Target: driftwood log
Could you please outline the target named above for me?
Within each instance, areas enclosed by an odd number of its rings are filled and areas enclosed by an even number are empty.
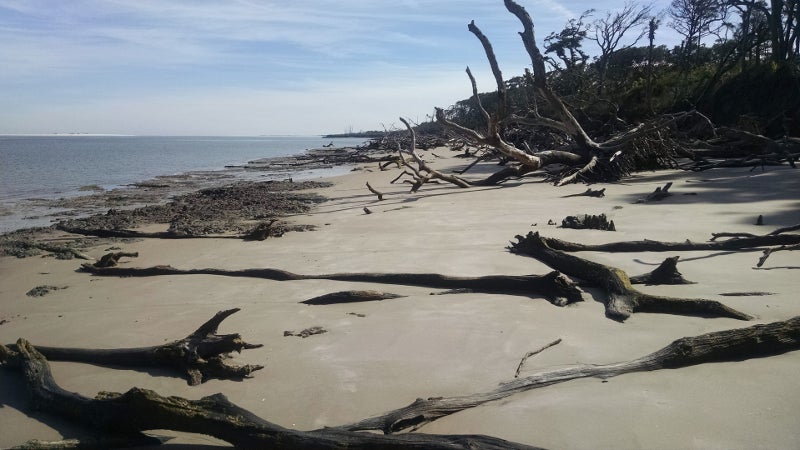
[[[693,282],[689,281],[684,278],[677,268],[677,264],[679,256],[667,257],[657,268],[652,271],[642,275],[629,277],[632,284],[663,285],[696,284]]]
[[[89,264],[83,264],[82,270],[96,275],[128,277],[141,277],[171,275],[212,275],[257,278],[279,281],[310,280],[310,279],[404,285],[444,289],[469,289],[478,293],[523,295],[533,298],[543,297],[555,305],[561,306],[582,300],[581,292],[568,278],[555,271],[545,275],[539,275],[462,277],[450,276],[432,273],[341,273],[314,275],[304,275],[277,269],[259,268],[236,270],[210,268],[198,269],[180,269],[164,265],[145,268],[119,267],[99,268]]]
[[[525,237],[517,236],[518,242],[510,244],[512,252],[533,257],[564,274],[585,280],[594,285],[604,289],[606,296],[604,300],[607,317],[620,321],[624,321],[636,312],[662,313],[706,317],[727,317],[742,320],[751,320],[751,316],[726,306],[718,301],[699,299],[690,299],[658,296],[640,292],[632,287],[630,278],[623,270],[590,261],[552,248],[538,233],[530,233]]]
[[[239,448],[306,449],[443,449],[531,449],[536,448],[491,437],[478,435],[452,435],[408,434],[389,436],[328,428],[306,432],[284,428],[263,419],[231,402],[221,393],[194,400],[178,397],[164,397],[151,390],[133,388],[125,393],[100,392],[94,399],[62,389],[54,380],[47,360],[38,350],[24,339],[19,339],[14,351],[0,345],[0,361],[4,366],[20,370],[26,379],[33,402],[36,408],[82,424],[103,432],[132,437],[137,443],[141,442],[141,430],[165,429],[210,435],[230,443]]]
[[[259,365],[251,365],[237,366],[228,364],[225,360],[230,353],[250,349],[262,347],[262,344],[251,344],[244,342],[239,334],[218,335],[217,330],[221,322],[240,309],[236,308],[219,312],[187,337],[166,344],[149,347],[113,349],[95,349],[36,346],[37,350],[49,360],[80,362],[101,365],[138,368],[149,367],[156,367],[174,370],[186,376],[190,385],[197,385],[209,379],[221,379],[240,380],[249,376],[253,372],[264,368]],[[20,351],[14,344],[7,346],[12,351]]]
[[[386,292],[357,290],[343,291],[335,292],[316,297],[306,300],[300,303],[311,305],[325,305],[347,303],[352,303],[384,300],[402,298],[406,296]]]
[[[568,252],[592,251],[599,252],[663,252],[686,251],[728,251],[787,245],[800,244],[800,234],[780,234],[778,235],[770,235],[734,238],[723,241],[697,242],[686,241],[682,242],[665,242],[652,240],[630,241],[624,241],[601,244],[581,244],[548,237],[540,237],[552,249]]]
[[[405,407],[351,424],[305,432],[288,429],[275,425],[232,403],[221,393],[195,400],[161,396],[152,391],[134,388],[123,394],[102,392],[92,399],[61,389],[55,381],[46,358],[24,339],[19,339],[14,350],[0,345],[0,362],[3,366],[21,370],[27,381],[33,402],[36,407],[106,432],[141,438],[141,430],[166,429],[208,434],[244,448],[311,448],[315,449],[364,448],[412,449],[417,448],[441,449],[468,448],[473,449],[534,448],[490,437],[475,435],[433,435],[412,433],[388,436],[358,432],[373,430],[390,434],[420,426],[451,414],[519,393],[576,379],[591,377],[606,379],[628,373],[678,368],[712,362],[737,361],[780,354],[800,349],[800,316],[784,321],[681,338],[657,351],[631,361],[604,365],[580,365],[545,371],[503,383],[493,391],[463,396],[420,399]]]
[[[800,349],[800,316],[788,320],[738,329],[714,332],[692,337],[685,337],[677,340],[657,351],[631,361],[604,365],[578,365],[540,372],[529,376],[502,383],[492,391],[462,396],[419,399],[407,406],[381,415],[337,428],[351,431],[372,430],[394,433],[411,428],[416,428],[445,416],[489,402],[499,400],[521,392],[548,386],[576,379],[592,377],[606,379],[628,373],[666,369],[674,369],[712,362],[737,361],[780,354]]]

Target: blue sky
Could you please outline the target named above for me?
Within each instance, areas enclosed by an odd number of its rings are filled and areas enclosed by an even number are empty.
[[[529,62],[517,34],[520,22],[505,10],[502,0],[283,0],[0,0],[0,102],[0,134],[75,132],[150,135],[229,135],[314,134],[399,126],[398,115],[422,122],[435,106],[446,107],[471,94],[464,69],[470,65],[482,91],[492,90],[493,83],[480,43],[466,29],[472,19],[492,41],[505,77],[521,74]],[[622,7],[626,0],[590,1],[520,0],[534,19],[538,42],[586,9],[595,8],[600,13]],[[658,42],[674,46],[678,40],[665,24],[659,30]],[[655,1],[655,11],[667,8],[668,0]]]

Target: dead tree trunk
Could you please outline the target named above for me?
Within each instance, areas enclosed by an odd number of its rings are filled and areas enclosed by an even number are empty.
[[[84,263],[82,270],[96,275],[130,277],[141,277],[167,275],[194,275],[198,274],[258,278],[280,281],[305,280],[310,279],[418,286],[442,289],[469,289],[475,292],[485,293],[525,295],[533,298],[544,297],[554,305],[561,306],[582,300],[580,290],[569,280],[557,272],[542,275],[459,277],[428,273],[343,273],[312,275],[304,275],[271,268],[255,269],[231,270],[209,268],[201,269],[180,269],[169,266],[157,266],[146,268],[116,267],[102,268]]]
[[[394,433],[411,428],[416,428],[445,416],[489,402],[499,400],[521,392],[548,386],[576,379],[592,377],[605,379],[628,373],[666,369],[674,369],[712,362],[737,361],[780,354],[800,349],[800,316],[788,320],[745,328],[714,332],[692,337],[685,337],[674,341],[662,349],[631,361],[604,365],[579,365],[541,372],[525,377],[502,383],[494,390],[483,393],[454,397],[434,397],[426,399],[418,399],[410,405],[381,415],[337,428],[354,431],[371,430]]]
[[[689,299],[657,296],[641,292],[633,288],[629,276],[621,269],[596,263],[552,248],[536,233],[530,233],[525,237],[517,236],[518,242],[511,244],[511,252],[530,256],[567,275],[585,280],[605,290],[606,296],[605,303],[607,316],[615,320],[624,321],[636,312],[646,312],[708,317],[727,317],[742,320],[751,320],[751,316],[728,307],[716,301],[701,299]]]
[[[410,434],[387,436],[329,428],[306,432],[284,428],[263,419],[231,402],[221,393],[193,400],[176,397],[163,397],[153,391],[134,388],[123,394],[104,392],[92,398],[64,390],[54,380],[48,362],[40,352],[23,338],[16,344],[16,352],[0,345],[0,361],[5,366],[19,369],[26,378],[33,403],[36,408],[108,433],[141,437],[141,430],[165,429],[210,435],[230,443],[238,448],[309,449],[429,449],[535,449],[533,447],[483,435],[452,435]]]
[[[416,134],[412,126],[403,117],[398,118],[407,128],[411,136],[411,142],[410,147],[406,152],[412,157],[417,167],[412,166],[409,162],[402,158],[402,149],[398,143],[398,148],[401,154],[401,159],[404,165],[414,173],[404,172],[404,173],[412,176],[413,180],[412,185],[411,192],[417,192],[423,185],[431,180],[441,180],[463,188],[471,186],[467,181],[457,176],[445,174],[430,167],[416,152]]]
[[[662,252],[685,251],[725,251],[749,249],[775,246],[800,244],[800,235],[794,234],[781,234],[779,235],[770,235],[736,238],[723,241],[701,242],[664,242],[651,240],[633,241],[624,241],[601,244],[585,244],[566,241],[554,238],[540,237],[552,249],[568,252],[592,251],[601,252]],[[523,239],[527,240],[531,233]]]
[[[262,347],[262,344],[251,344],[244,342],[239,334],[218,335],[216,330],[222,321],[240,309],[236,308],[219,312],[187,337],[166,344],[150,347],[114,349],[92,349],[37,346],[38,351],[50,360],[80,362],[102,365],[139,368],[148,367],[168,368],[177,371],[186,376],[190,385],[197,385],[209,379],[224,379],[239,380],[264,367],[259,365],[233,366],[224,361],[231,352]],[[14,344],[8,347],[16,351]]]

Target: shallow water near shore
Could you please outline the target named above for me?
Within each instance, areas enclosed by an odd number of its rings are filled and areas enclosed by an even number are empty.
[[[75,197],[99,191],[107,191],[162,176],[194,173],[196,178],[205,176],[200,172],[215,171],[224,172],[213,175],[237,179],[262,178],[270,174],[263,172],[255,173],[225,166],[241,166],[256,159],[298,155],[309,149],[319,148],[332,142],[336,148],[363,144],[364,139],[324,139],[319,136],[200,137],[183,137],[55,135],[51,136],[0,136],[0,233],[26,227],[48,225],[52,219],[48,215],[59,212],[51,206],[43,206],[44,201]],[[323,175],[315,172],[304,174],[306,178]]]

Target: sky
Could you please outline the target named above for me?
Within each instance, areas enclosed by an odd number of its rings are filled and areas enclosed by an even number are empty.
[[[416,123],[428,120],[435,106],[446,107],[472,95],[465,69],[468,65],[475,74],[481,91],[492,91],[494,83],[480,43],[466,28],[472,19],[491,40],[505,78],[519,75],[531,64],[519,38],[520,24],[498,0],[0,0],[0,134],[96,133],[101,134],[249,136],[270,135],[304,135],[398,128],[400,115]],[[625,0],[519,0],[535,21],[537,43],[585,10],[595,8],[598,15],[623,7]],[[657,44],[676,45],[680,39],[663,24],[656,37]],[[669,0],[656,0],[653,11],[665,10]],[[592,53],[594,43],[586,42],[583,46]]]

